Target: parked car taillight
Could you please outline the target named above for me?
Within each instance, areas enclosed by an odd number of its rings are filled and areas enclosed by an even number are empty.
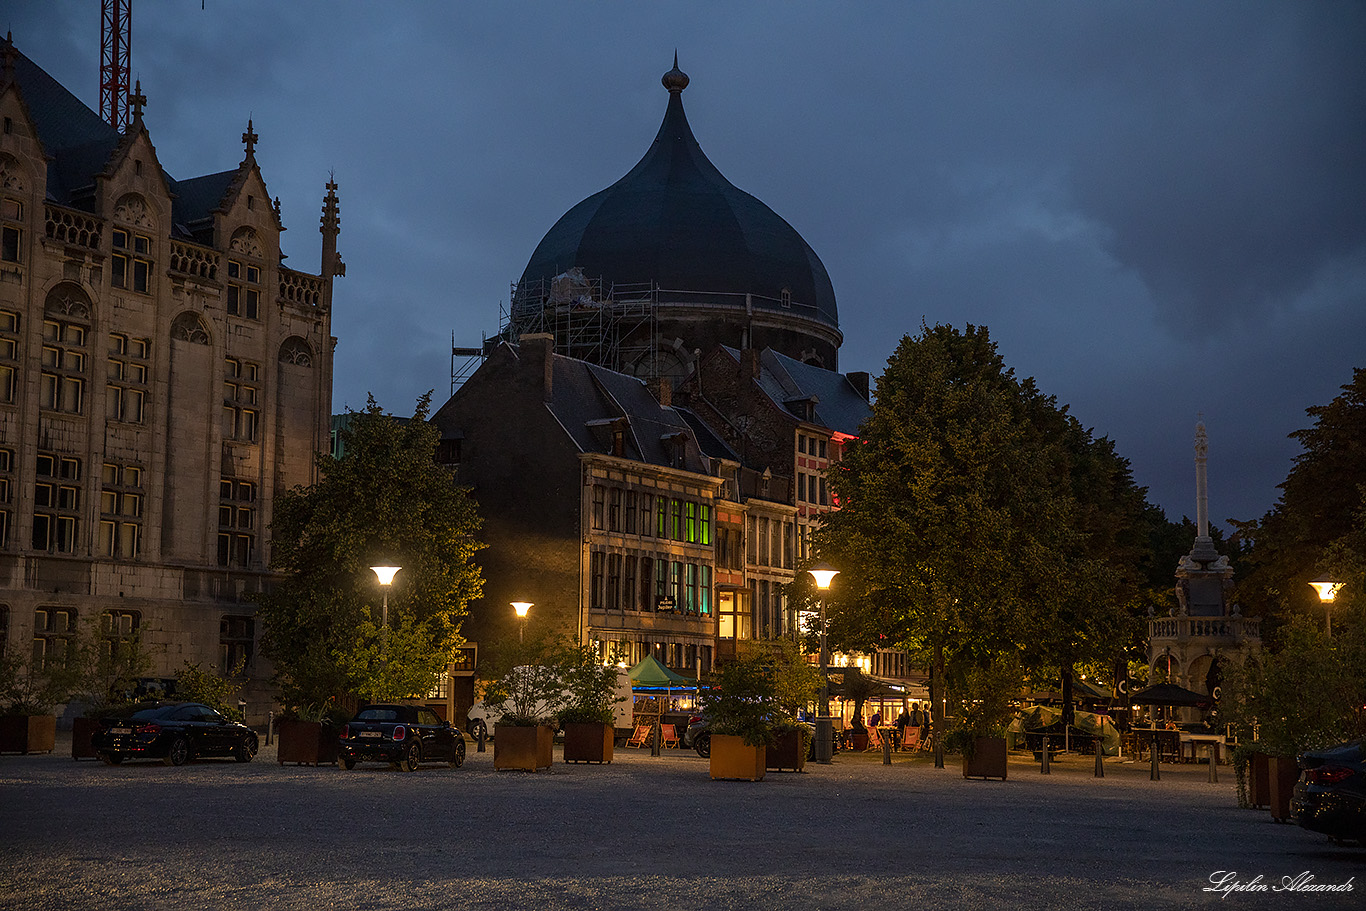
[[[344,724],[341,730],[340,735],[340,739],[345,740],[349,739],[350,735],[349,730],[349,724]]]
[[[148,734],[153,735],[158,734],[161,730],[160,724],[154,723],[148,723],[146,724],[140,725],[135,728],[135,733],[140,734]]]
[[[402,725],[396,725],[393,730],[392,739],[396,741],[401,741],[405,739],[406,735],[406,728]]]
[[[1324,766],[1306,770],[1306,780],[1310,783],[1320,785],[1327,785],[1336,784],[1350,778],[1354,773],[1352,769],[1336,766]]]
[[[688,724],[691,725],[696,724],[702,721],[703,719],[701,715],[691,715],[688,720]]]

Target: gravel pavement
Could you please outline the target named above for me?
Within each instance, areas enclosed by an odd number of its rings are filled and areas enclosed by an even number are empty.
[[[1106,778],[1094,779],[1089,756],[1057,761],[1048,777],[1024,754],[1012,759],[1009,781],[964,781],[954,766],[936,771],[927,758],[899,757],[887,768],[878,754],[846,755],[800,774],[771,772],[762,783],[709,781],[706,762],[689,751],[668,750],[663,758],[626,749],[608,766],[557,764],[537,774],[494,772],[491,753],[471,752],[463,769],[432,765],[410,775],[369,763],[354,771],[278,765],[269,746],[250,765],[205,760],[177,768],[136,762],[117,767],[70,759],[68,740],[51,756],[0,756],[0,909],[703,909],[991,908],[1005,911],[1148,908],[1365,908],[1366,849],[1335,847],[1321,836],[1271,821],[1268,812],[1237,809],[1231,768],[1211,785],[1205,766],[1164,766],[1161,782],[1149,782],[1148,766],[1108,761]],[[1204,892],[1217,870],[1273,888],[1306,871],[1314,884],[1353,884],[1354,892]]]

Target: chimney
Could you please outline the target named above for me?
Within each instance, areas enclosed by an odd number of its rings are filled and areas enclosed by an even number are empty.
[[[658,377],[648,381],[648,387],[659,403],[663,407],[672,407],[672,381],[667,377]]]
[[[754,379],[760,375],[760,350],[753,348],[747,348],[740,351],[741,371],[741,380],[747,380]]]
[[[537,334],[524,334],[519,337],[519,355],[527,360],[529,368],[540,370],[542,375],[543,401],[551,401],[553,389],[553,351],[554,339],[551,334]]]
[[[847,379],[861,395],[865,401],[870,401],[870,374],[867,372],[852,372],[847,375]]]

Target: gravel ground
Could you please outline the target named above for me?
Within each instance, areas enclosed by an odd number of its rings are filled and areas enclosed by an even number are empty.
[[[706,762],[690,752],[669,750],[663,758],[621,749],[609,766],[557,765],[537,774],[493,772],[492,752],[474,753],[459,771],[433,764],[412,775],[369,764],[352,771],[278,765],[269,746],[249,766],[208,760],[176,769],[140,762],[116,767],[70,760],[66,741],[53,756],[0,756],[0,909],[402,909],[916,908],[1089,909],[1231,907],[1276,908],[1360,908],[1366,884],[1366,849],[1334,847],[1321,836],[1271,821],[1267,812],[1237,809],[1231,769],[1210,785],[1205,766],[1164,766],[1161,782],[1148,781],[1148,766],[1109,761],[1105,779],[1094,779],[1089,757],[1055,762],[1048,777],[1024,756],[1012,760],[1009,781],[964,781],[955,769],[935,770],[928,759],[899,757],[887,768],[878,755],[845,756],[801,774],[771,772],[762,783],[710,782]],[[1354,893],[1203,893],[1216,870],[1272,886],[1307,870],[1319,884],[1353,883]]]

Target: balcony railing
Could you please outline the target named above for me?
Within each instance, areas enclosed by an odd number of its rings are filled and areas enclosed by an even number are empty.
[[[1149,639],[1171,639],[1175,640],[1196,639],[1214,639],[1234,641],[1242,641],[1260,638],[1260,619],[1240,617],[1186,617],[1157,618],[1149,622]]]

